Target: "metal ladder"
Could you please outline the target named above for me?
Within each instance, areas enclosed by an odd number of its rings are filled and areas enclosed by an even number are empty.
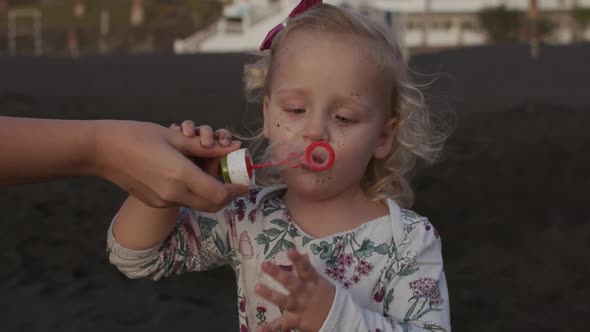
[[[8,51],[9,55],[17,55],[16,42],[17,37],[31,35],[34,42],[34,55],[38,56],[42,55],[42,17],[41,10],[37,9],[10,9],[8,12]],[[32,21],[32,30],[17,31],[17,18],[30,18]]]

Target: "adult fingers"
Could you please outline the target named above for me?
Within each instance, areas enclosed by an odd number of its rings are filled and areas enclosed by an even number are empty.
[[[155,192],[150,189],[146,188],[139,186],[143,190],[138,190],[134,188],[125,188],[129,194],[141,201],[148,206],[154,208],[163,208],[178,205],[171,201],[172,200],[167,199]]]
[[[185,183],[188,189],[182,198],[184,204],[191,207],[209,212],[213,212],[217,211],[232,200],[248,192],[248,187],[237,184],[224,184],[212,177],[206,174],[195,165],[187,161],[193,167],[187,167],[187,171],[184,175]]]
[[[194,209],[207,212],[216,212],[220,210],[231,200],[229,195],[224,201],[218,202],[208,197],[201,196],[187,189],[184,194],[180,194],[177,200],[180,205]]]
[[[199,161],[198,165],[203,171],[211,176],[215,177],[219,175],[220,173],[220,163],[219,158],[212,158],[214,159],[205,158],[207,159],[199,158],[198,162]]]
[[[240,196],[244,195],[240,189],[224,189],[219,193],[212,195],[208,192],[201,191],[199,192],[194,192],[188,188],[184,194],[179,195],[178,202],[184,206],[203,211],[210,212],[217,212],[233,200]]]
[[[179,124],[177,123],[173,123],[170,125],[170,129],[174,129],[176,131],[181,132],[181,129]]]

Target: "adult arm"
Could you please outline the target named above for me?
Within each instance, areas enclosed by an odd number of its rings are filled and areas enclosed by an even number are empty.
[[[216,211],[238,194],[245,192],[245,188],[239,185],[223,184],[205,173],[184,155],[191,155],[203,158],[217,158],[239,148],[237,141],[227,147],[215,146],[211,148],[202,147],[199,140],[187,137],[178,132],[152,123],[112,120],[65,120],[0,117],[0,184],[16,184],[38,182],[74,176],[100,176],[117,185],[151,207],[165,207],[183,205],[207,211]]]

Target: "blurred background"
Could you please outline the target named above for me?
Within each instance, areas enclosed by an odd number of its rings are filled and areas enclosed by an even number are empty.
[[[590,310],[590,213],[587,208],[590,189],[590,0],[335,0],[326,2],[351,8],[380,21],[398,39],[433,112],[456,126],[440,162],[432,166],[420,164],[412,178],[416,189],[415,211],[429,217],[442,236],[454,331],[585,331]],[[218,127],[250,128],[260,121],[260,106],[245,102],[240,72],[269,30],[284,19],[298,0],[113,0],[91,1],[57,0],[0,0],[0,115],[68,119],[126,119],[150,121],[164,125],[188,119]],[[126,194],[102,179],[81,178],[41,184],[0,187],[0,331],[213,331],[237,331],[234,277],[228,267],[204,273],[191,273],[157,282],[126,279],[108,263],[104,252],[106,229]]]

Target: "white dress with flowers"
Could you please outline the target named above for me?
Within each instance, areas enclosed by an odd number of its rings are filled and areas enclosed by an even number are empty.
[[[183,208],[175,228],[167,239],[153,248],[140,251],[126,249],[115,240],[110,228],[108,232],[108,251],[110,262],[131,278],[145,277],[157,280],[163,277],[190,271],[204,271],[227,263],[235,270],[238,284],[237,303],[240,331],[255,331],[258,325],[274,320],[282,314],[282,309],[256,295],[254,291],[255,285],[261,282],[270,287],[286,293],[282,286],[261,271],[260,264],[265,260],[270,260],[285,269],[293,268],[285,252],[292,247],[304,254],[308,253],[313,266],[336,286],[335,300],[320,331],[450,331],[449,302],[441,252],[441,243],[437,232],[427,219],[409,210],[402,209],[392,200],[388,201],[390,214],[365,223],[353,230],[322,238],[310,237],[292,221],[288,211],[280,197],[286,188],[282,184],[270,187],[251,189],[249,195],[238,199],[216,213],[209,213]]]

